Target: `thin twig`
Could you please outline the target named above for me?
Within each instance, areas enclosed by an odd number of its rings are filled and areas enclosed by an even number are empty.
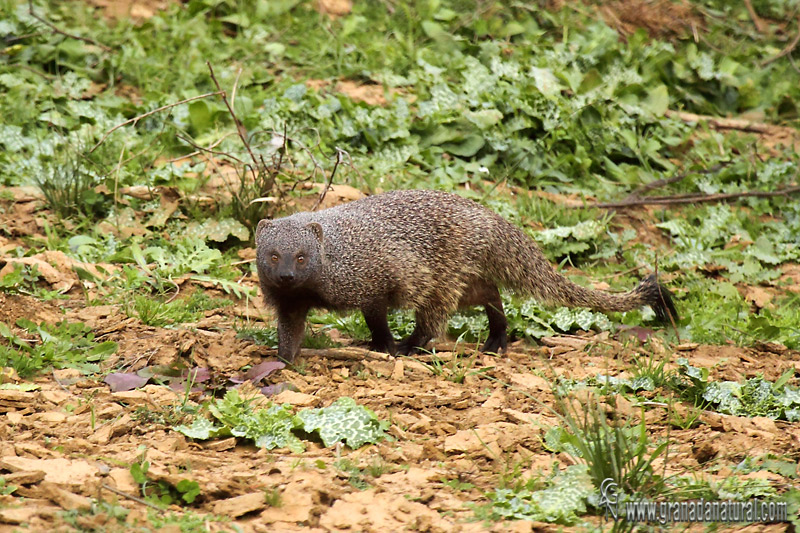
[[[165,304],[169,304],[170,303],[176,299],[180,293],[180,285],[171,279],[167,279],[176,287],[176,292],[167,300],[166,300]]]
[[[633,200],[640,197],[644,193],[659,187],[672,184],[680,181],[692,174],[710,174],[716,172],[726,166],[730,165],[732,162],[723,162],[706,169],[688,171],[669,178],[659,179],[644,185],[631,192],[623,201]]]
[[[144,499],[130,494],[115,488],[104,483],[99,486],[104,489],[123,497],[152,508],[162,513],[165,511],[158,506]]]
[[[129,124],[135,124],[140,120],[161,111],[186,103],[211,96],[219,95],[221,92],[214,92],[192,97],[173,103],[165,105],[143,114],[123,122],[106,131],[100,140],[89,150],[89,153],[94,152],[106,139],[109,135],[118,129]]]
[[[717,129],[728,129],[758,133],[766,133],[771,130],[774,126],[766,123],[752,122],[747,120],[715,117],[706,115],[699,115],[692,113],[680,111],[667,110],[664,115],[670,118],[676,118],[685,122],[708,122],[709,125]]]
[[[55,373],[55,369],[53,369],[52,374],[54,381],[58,384],[60,388],[71,395],[74,395],[57,377]]]
[[[235,101],[237,88],[241,74],[242,74],[242,68],[240,67],[237,72],[237,73],[232,90],[231,95],[231,107],[235,109]]]
[[[232,135],[232,133],[227,133],[206,148],[201,147],[196,145],[191,141],[184,138],[183,140],[188,142],[191,145],[197,148],[194,152],[166,160],[167,163],[173,163],[181,160],[190,158],[200,154],[205,151],[210,151],[217,146],[223,142],[228,136]],[[177,136],[180,138],[180,135]]]
[[[34,73],[49,81],[52,81],[56,79],[56,77],[47,74],[29,66],[25,65],[13,65],[19,68],[23,69]]]
[[[604,280],[611,279],[615,279],[633,272],[637,272],[646,267],[643,265],[641,266],[636,266],[620,272],[614,273],[600,278],[598,279]]]
[[[337,155],[337,159],[333,169],[329,177],[328,181],[315,204],[310,211],[315,211],[323,201],[332,183],[337,170],[342,160],[342,154],[347,152],[337,147],[336,146]]]
[[[60,29],[49,21],[38,15],[34,12],[32,0],[28,0],[28,5],[30,16],[41,22],[50,28],[54,32],[64,36],[82,41],[89,44],[95,45],[107,52],[113,52],[112,48],[102,44],[97,41],[90,38],[80,36],[68,33]]]
[[[206,148],[198,145],[194,141],[187,137],[183,136],[179,134],[176,134],[177,137],[198,150],[195,154],[203,152],[227,157],[234,160],[243,165],[247,164],[242,160],[225,152],[217,151],[210,148]],[[185,157],[190,157],[188,156],[182,156]]]
[[[764,33],[766,29],[766,26],[764,22],[757,14],[755,10],[752,5],[751,0],[744,0],[745,6],[753,22],[756,29],[759,33]]]
[[[793,40],[780,52],[774,56],[764,61],[759,64],[760,67],[764,67],[777,60],[785,56],[790,55],[800,42],[800,19],[798,19],[798,30],[797,34]]]
[[[250,144],[247,139],[247,133],[242,122],[237,117],[227,97],[226,92],[222,90],[220,85],[215,76],[211,63],[207,61],[207,66],[209,69],[211,78],[218,90],[218,94],[222,97],[223,101],[228,109],[230,114],[234,121],[239,137],[249,153],[254,165],[253,171],[254,179],[257,177],[256,172],[260,167],[259,162],[252,151]]]
[[[774,191],[746,191],[738,193],[698,194],[690,194],[666,196],[652,197],[617,202],[590,204],[575,206],[567,206],[573,208],[601,208],[605,209],[622,208],[650,205],[676,205],[683,204],[717,202],[747,197],[766,197],[787,196],[795,193],[800,192],[800,186],[790,186]]]

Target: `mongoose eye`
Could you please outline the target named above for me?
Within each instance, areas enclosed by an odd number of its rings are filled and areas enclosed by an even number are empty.
[[[279,259],[278,255],[276,254],[272,254],[271,256],[271,260],[273,263],[277,263]]]
[[[304,255],[298,255],[296,259],[296,260],[298,264],[302,264],[305,262],[305,258]]]

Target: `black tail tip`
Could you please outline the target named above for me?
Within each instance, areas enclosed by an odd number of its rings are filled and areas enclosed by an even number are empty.
[[[643,279],[640,285],[640,289],[643,293],[645,298],[645,302],[654,310],[657,320],[663,324],[667,325],[679,322],[679,317],[673,299],[673,294],[665,287],[658,283],[656,274],[652,274]]]

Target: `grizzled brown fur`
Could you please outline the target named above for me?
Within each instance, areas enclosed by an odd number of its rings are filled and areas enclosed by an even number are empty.
[[[417,190],[385,193],[317,212],[305,212],[275,220],[261,220],[256,231],[258,273],[265,301],[278,311],[279,357],[291,361],[299,353],[308,311],[313,307],[334,310],[361,309],[372,334],[372,350],[409,354],[442,332],[449,315],[461,306],[484,305],[489,319],[489,336],[482,350],[496,352],[507,347],[506,322],[498,287],[504,287],[546,302],[606,311],[626,311],[650,304],[662,322],[677,316],[670,294],[651,274],[630,292],[615,294],[582,287],[559,275],[531,238],[495,213],[470,200],[449,193]],[[416,326],[411,336],[397,346],[387,324],[387,309],[407,306],[416,310]]]

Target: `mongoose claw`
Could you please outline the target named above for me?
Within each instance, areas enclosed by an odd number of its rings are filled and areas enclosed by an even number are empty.
[[[369,343],[369,349],[372,351],[387,353],[394,356],[398,353],[398,349],[394,339],[387,339],[379,342],[374,340]]]
[[[507,350],[507,334],[504,330],[502,333],[495,335],[490,335],[482,347],[480,351],[486,353],[493,353],[498,354]]]
[[[403,355],[407,356],[414,355],[418,354],[424,351],[424,346],[419,346],[419,344],[427,344],[427,340],[425,343],[421,343],[413,339],[412,336],[402,341],[398,344],[397,351],[397,355]]]

